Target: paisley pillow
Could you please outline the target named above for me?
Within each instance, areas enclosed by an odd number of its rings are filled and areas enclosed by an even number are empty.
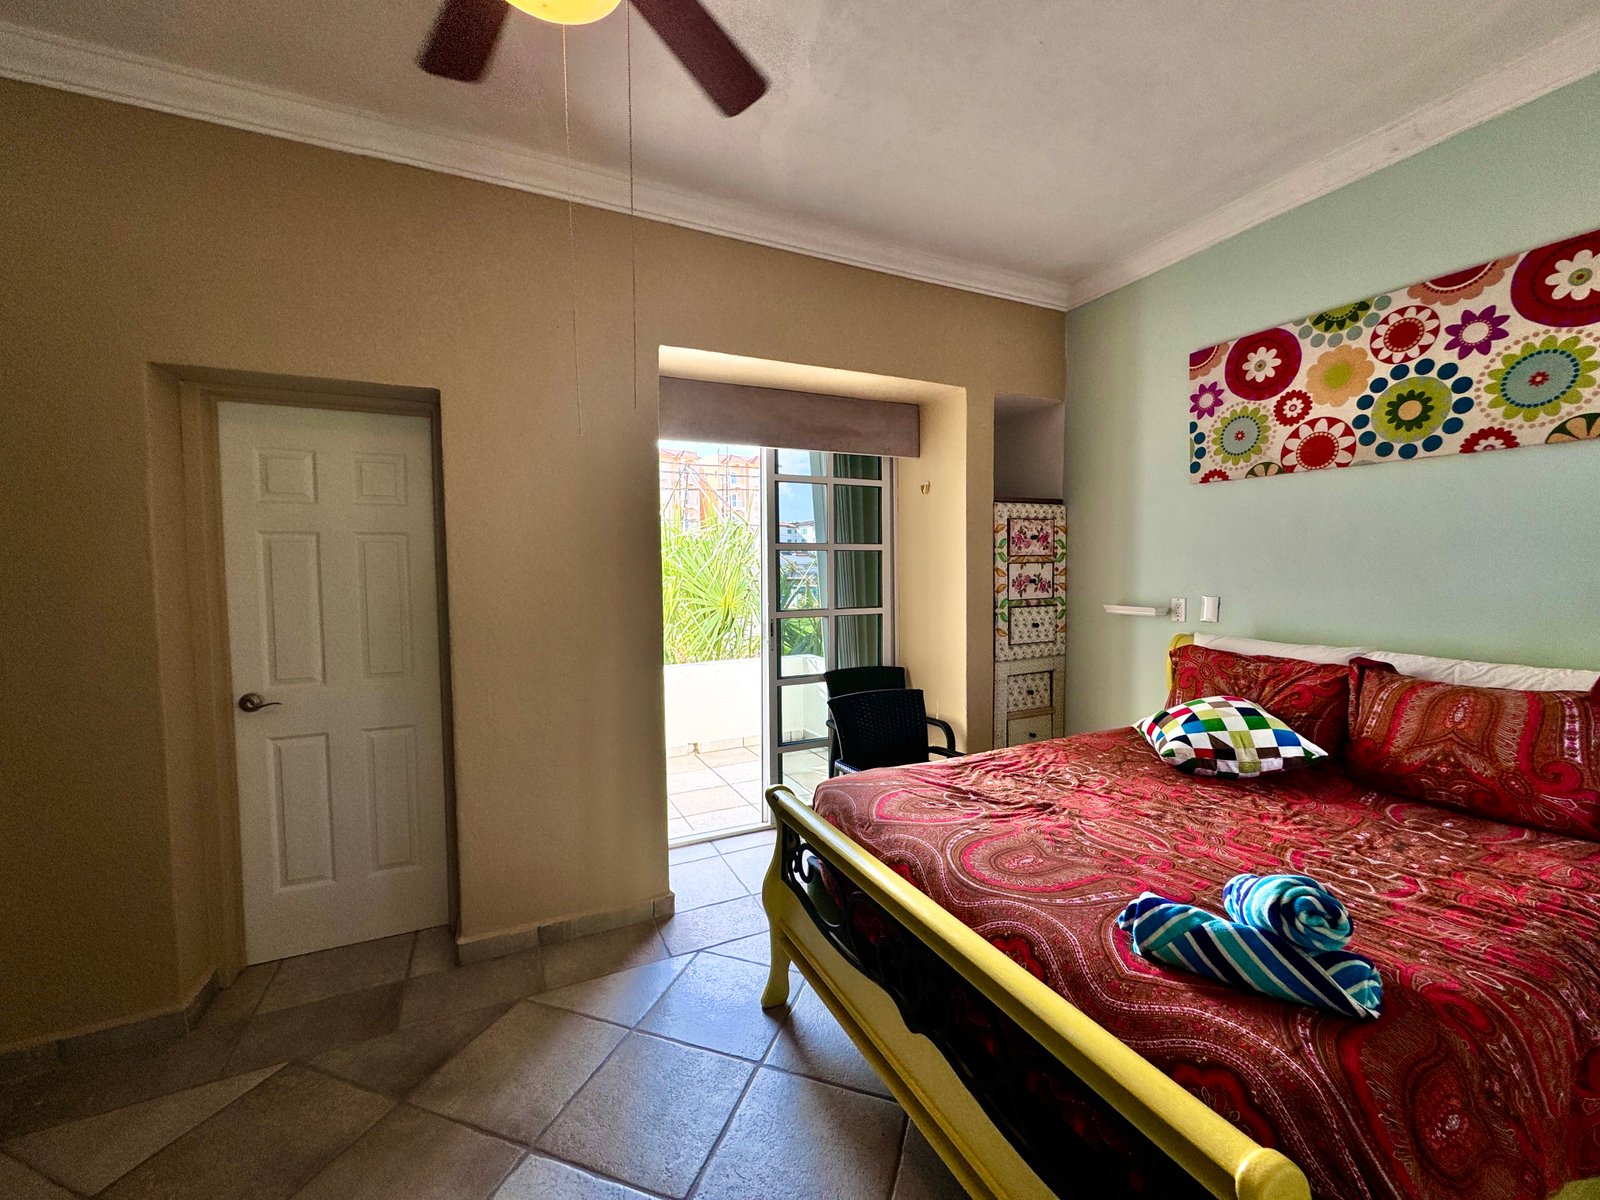
[[[1328,757],[1323,750],[1251,701],[1237,696],[1207,696],[1165,708],[1133,726],[1168,765],[1191,775],[1248,777],[1314,765]]]
[[[1343,663],[1321,664],[1298,659],[1239,654],[1191,644],[1175,647],[1170,653],[1174,681],[1167,700],[1169,707],[1188,697],[1222,695],[1245,696],[1271,713],[1294,731],[1332,755],[1338,754],[1346,740],[1350,699],[1350,669]]]
[[[1419,680],[1391,671],[1360,671],[1345,764],[1352,779],[1391,794],[1466,811],[1487,818],[1600,841],[1600,682],[1591,692],[1563,691],[1544,692],[1472,687]]]

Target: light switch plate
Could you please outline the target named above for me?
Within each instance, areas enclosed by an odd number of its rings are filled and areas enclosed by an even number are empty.
[[[1216,596],[1202,595],[1202,605],[1200,622],[1215,623],[1219,621],[1220,598]]]
[[[1186,623],[1186,597],[1172,597],[1170,601],[1169,613],[1171,620],[1177,623]]]

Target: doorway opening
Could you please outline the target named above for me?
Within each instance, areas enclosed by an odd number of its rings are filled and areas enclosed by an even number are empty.
[[[763,789],[781,782],[806,801],[830,772],[825,674],[835,668],[893,662],[891,459],[874,455],[673,440],[659,442],[669,843],[680,844],[767,826]]]

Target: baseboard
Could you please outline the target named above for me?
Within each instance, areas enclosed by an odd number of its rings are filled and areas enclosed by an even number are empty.
[[[219,989],[215,970],[193,986],[183,1003],[132,1018],[83,1027],[69,1034],[0,1048],[0,1080],[11,1079],[143,1044],[175,1038],[193,1029]],[[675,894],[669,890],[655,897],[618,908],[581,913],[467,939],[457,939],[457,958],[463,965],[641,923],[669,918],[675,911]]]
[[[186,999],[178,1005],[133,1017],[94,1024],[65,1035],[0,1049],[0,1079],[10,1079],[148,1043],[176,1038],[193,1029],[217,991],[217,978],[214,970],[192,986]]]
[[[457,958],[463,964],[482,961],[632,925],[671,917],[675,909],[675,895],[669,890],[653,898],[617,908],[591,911],[457,940]]]

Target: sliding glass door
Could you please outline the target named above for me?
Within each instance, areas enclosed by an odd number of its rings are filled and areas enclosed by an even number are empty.
[[[767,571],[763,572],[766,753],[767,781],[786,784],[805,800],[828,772],[828,737],[824,671],[840,667],[877,665],[893,661],[892,598],[892,460],[875,456],[767,448],[765,453],[763,523]]]

